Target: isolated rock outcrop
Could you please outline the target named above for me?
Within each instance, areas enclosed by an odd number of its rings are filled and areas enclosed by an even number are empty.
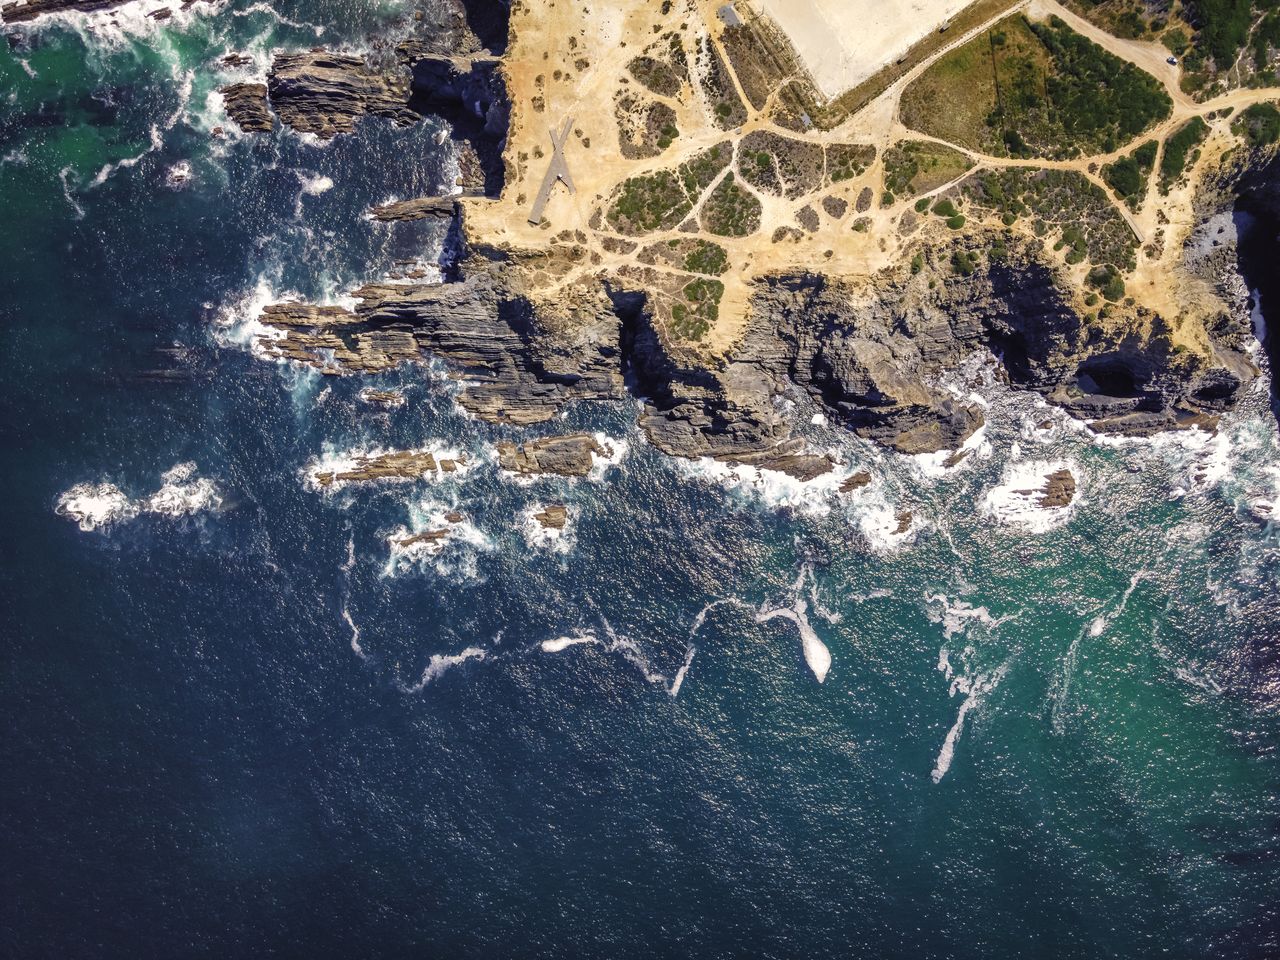
[[[552,474],[569,477],[579,477],[587,475],[593,467],[595,456],[606,456],[607,452],[591,434],[576,434],[572,435],[541,438],[520,443],[504,442],[497,445],[498,460],[502,470],[527,475]]]

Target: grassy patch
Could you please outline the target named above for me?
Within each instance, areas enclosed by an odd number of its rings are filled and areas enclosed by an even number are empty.
[[[911,196],[936,189],[962,176],[972,165],[966,156],[958,151],[942,145],[923,141],[905,141],[885,151],[885,190],[894,196]]]
[[[1169,115],[1172,105],[1161,85],[1150,75],[1079,35],[1057,17],[1036,24],[1017,14],[943,57],[908,87],[903,96],[902,115],[907,126],[961,145],[1001,155],[1065,158],[1088,152],[1110,152]]]

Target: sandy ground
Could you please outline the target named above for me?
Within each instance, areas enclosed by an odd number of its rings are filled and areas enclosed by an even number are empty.
[[[864,81],[908,51],[916,42],[971,4],[975,0],[752,0],[756,9],[772,18],[784,31],[804,61],[817,86],[826,97],[832,98]]]

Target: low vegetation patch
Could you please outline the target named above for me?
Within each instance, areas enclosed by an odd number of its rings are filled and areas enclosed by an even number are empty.
[[[972,164],[964,154],[943,145],[922,141],[905,141],[885,151],[885,189],[892,197],[913,196],[918,193],[926,193],[956,179],[969,170]]]
[[[999,216],[1006,225],[1030,219],[1035,235],[1046,238],[1057,232],[1054,250],[1065,251],[1068,264],[1089,262],[1095,265],[1111,264],[1121,271],[1133,270],[1136,265],[1137,238],[1105,192],[1078,172],[1066,170],[1008,169],[977,174],[962,185],[961,192],[975,208],[988,210]]]
[[[702,225],[711,233],[722,236],[746,236],[759,228],[762,212],[760,201],[753,194],[738,186],[731,171],[721,181],[703,203],[701,214]]]
[[[747,112],[738,95],[730,78],[726,67],[715,47],[704,37],[698,47],[696,66],[700,84],[711,110],[714,121],[722,129],[729,130],[740,126],[747,118]]]
[[[902,120],[913,128],[955,143],[999,155],[1068,158],[1086,153],[1111,152],[1169,115],[1173,105],[1159,82],[1143,71],[1071,30],[1060,18],[1050,17],[1045,23],[1033,23],[1019,13],[941,58],[907,88],[902,100]]]
[[[1197,116],[1182,125],[1166,142],[1160,168],[1160,183],[1162,191],[1167,191],[1169,186],[1181,177],[1188,165],[1188,160],[1193,164],[1197,154],[1192,153],[1208,135],[1209,129],[1203,118]]]
[[[618,98],[615,107],[615,116],[619,129],[619,143],[621,155],[628,159],[643,159],[657,156],[667,149],[679,135],[675,111],[665,102],[641,99],[626,93]]]
[[[672,332],[684,340],[700,341],[718,319],[718,308],[724,292],[724,285],[719,280],[699,278],[687,284],[683,290],[683,302],[674,303],[671,310]]]
[[[664,170],[652,174],[630,178],[619,185],[617,197],[606,215],[610,225],[622,234],[637,235],[675,227],[691,212],[692,204],[675,173]]]
[[[732,160],[732,145],[726,141],[703,151],[681,165],[678,170],[681,183],[691,202],[695,202]]]
[[[832,183],[836,183],[856,178],[866,171],[875,160],[877,152],[875,146],[855,144],[832,144],[826,147],[826,164],[828,178]]]
[[[682,81],[673,67],[667,62],[647,56],[633,58],[628,64],[627,70],[637,81],[654,93],[667,97],[677,97],[681,91]]]
[[[1102,176],[1104,180],[1120,198],[1124,200],[1131,209],[1137,210],[1145,196],[1150,175],[1154,167],[1158,148],[1157,142],[1153,140],[1145,142],[1130,154],[1102,168]]]
[[[739,145],[739,171],[745,181],[762,191],[794,199],[821,188],[824,182],[824,151],[821,145],[785,136],[766,130],[756,130],[744,137]]]
[[[1233,132],[1244,138],[1250,147],[1257,148],[1269,146],[1280,140],[1280,111],[1273,103],[1257,103],[1243,111],[1232,123]]]

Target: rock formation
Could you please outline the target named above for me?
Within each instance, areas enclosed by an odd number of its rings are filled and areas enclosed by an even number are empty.
[[[568,522],[568,515],[567,508],[562,505],[550,505],[532,515],[534,520],[544,529],[564,530]]]
[[[268,105],[268,90],[266,84],[250,83],[238,83],[224,87],[220,90],[228,116],[245,132],[270,132],[274,125],[274,119]]]
[[[1075,478],[1070,470],[1065,468],[1054,472],[1046,477],[1044,485],[1040,489],[1039,506],[1046,508],[1059,508],[1069,506],[1075,496],[1077,485]]]
[[[370,456],[356,456],[351,466],[341,469],[317,471],[313,474],[314,482],[324,490],[336,484],[385,480],[404,480],[415,479],[428,474],[455,472],[464,459],[437,458],[431,451],[423,450],[396,451]]]
[[[452,220],[457,214],[457,205],[454,200],[444,197],[432,197],[430,198],[418,198],[395,202],[375,207],[370,210],[370,216],[381,222],[408,222],[428,219],[437,220]]]
[[[406,72],[379,73],[368,66],[363,57],[320,49],[304,53],[281,53],[274,58],[267,85],[271,106],[283,122],[299,132],[312,133],[326,139],[340,133],[351,133],[358,119],[365,115],[382,116],[403,124],[418,122],[420,114],[409,108],[410,80]]]
[[[499,464],[503,470],[524,475],[552,474],[569,477],[583,477],[593,468],[595,456],[605,456],[607,452],[594,437],[588,434],[546,437],[518,444],[510,442],[499,443],[497,449]]]
[[[5,23],[12,24],[31,21],[44,15],[62,12],[78,12],[87,13],[111,9],[124,5],[130,0],[25,0],[25,2],[6,3],[0,6],[0,15]],[[185,10],[199,0],[182,0],[176,5]],[[170,9],[167,14],[156,18],[164,19],[173,14]],[[165,8],[155,14],[164,14]]]

